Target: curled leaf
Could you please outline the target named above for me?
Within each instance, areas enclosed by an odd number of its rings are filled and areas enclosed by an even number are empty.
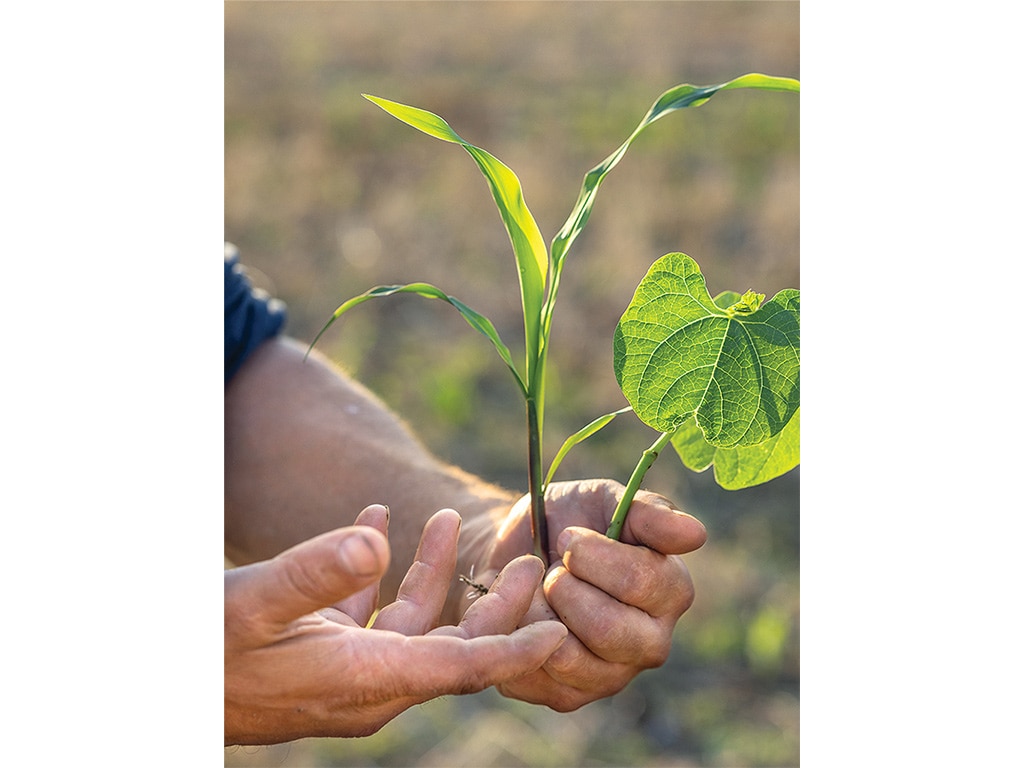
[[[488,338],[515,378],[521,390],[525,392],[525,384],[514,364],[508,347],[504,344],[490,320],[440,289],[430,284],[421,282],[402,285],[392,285],[378,286],[348,300],[338,307],[310,344],[310,350],[323,334],[339,317],[352,308],[369,300],[401,293],[413,293],[427,298],[440,299],[456,308],[469,325]]]

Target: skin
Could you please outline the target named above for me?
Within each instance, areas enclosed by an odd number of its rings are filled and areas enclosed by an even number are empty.
[[[528,499],[439,462],[375,396],[315,352],[305,359],[306,346],[282,337],[264,344],[228,385],[225,395],[225,552],[239,568],[225,570],[225,743],[271,743],[315,735],[349,736],[371,733],[408,706],[441,694],[474,691],[493,684],[505,695],[567,712],[620,690],[641,671],[665,663],[674,625],[693,601],[693,582],[680,556],[704,545],[705,527],[657,494],[638,492],[619,543],[603,536],[623,487],[610,479],[552,484],[546,502],[552,549],[547,570],[532,553]],[[351,573],[337,557],[337,544],[354,536],[378,554],[377,566]],[[474,580],[491,588],[482,598],[456,578],[473,568]],[[385,606],[370,629],[365,628],[372,593]],[[390,509],[390,524],[383,528],[380,503]],[[337,674],[325,674],[325,660],[339,665]]]
[[[436,627],[453,573],[460,518],[453,510],[441,510],[428,521],[412,568],[403,580],[397,600],[382,609],[369,629],[367,625],[377,605],[378,586],[391,557],[386,535],[388,511],[378,504],[364,509],[353,526],[326,533],[271,559],[225,572],[225,743],[264,744],[311,736],[358,736],[371,734],[405,709],[439,695],[475,692],[537,670],[567,635],[564,625],[546,620],[515,629],[539,583],[543,566],[537,557],[519,557],[505,566],[490,592],[472,606],[457,626]]]

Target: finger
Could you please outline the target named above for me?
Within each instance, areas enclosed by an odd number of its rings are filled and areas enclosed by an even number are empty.
[[[452,509],[444,509],[434,514],[425,525],[413,563],[402,582],[395,601],[381,610],[374,622],[374,627],[399,632],[406,635],[421,635],[437,626],[450,588],[458,552],[457,545],[461,521],[459,514]]]
[[[334,610],[328,609],[320,612],[328,619],[344,624],[365,627],[376,609],[379,601],[380,581],[378,580],[372,584],[352,595],[340,601],[333,606]],[[378,531],[386,537],[388,533],[389,509],[385,505],[375,504],[363,509],[354,521],[354,525],[365,525]]]
[[[565,529],[557,539],[558,553],[567,570],[577,578],[592,585],[624,604],[637,607],[645,613],[655,617],[670,616],[674,621],[693,603],[694,591],[691,577],[681,557],[661,554],[643,546],[636,546],[615,541],[588,529],[574,527]]]
[[[544,593],[548,603],[571,632],[594,656],[603,661],[624,664],[637,668],[649,668],[659,666],[664,663],[671,648],[671,630],[675,623],[674,619],[660,620],[633,606],[622,603],[597,587],[576,577],[562,566],[552,568],[544,582]],[[562,660],[565,666],[569,666],[568,660]],[[562,673],[569,673],[570,669],[562,669]]]
[[[537,595],[544,569],[543,563],[535,556],[525,555],[512,560],[496,577],[486,593],[472,603],[457,627],[441,627],[435,632],[461,637],[469,638],[492,634],[508,634],[522,625],[524,616],[532,601]],[[545,618],[554,618],[552,614]]]
[[[359,717],[370,724],[357,735],[368,735],[409,707],[443,695],[472,693],[528,675],[537,670],[566,637],[565,627],[555,622],[544,622],[504,635],[491,635],[468,639],[442,634],[455,627],[443,627],[423,636],[405,637],[392,632],[374,631],[373,654],[365,660],[370,670],[361,676],[372,681],[372,687],[361,691],[359,697]]]
[[[663,496],[642,490],[637,492],[628,512],[621,540],[630,544],[641,544],[664,554],[683,554],[694,551],[702,546],[707,538],[706,528],[698,519],[677,509]]]
[[[534,586],[528,597],[528,604],[525,611],[521,615],[516,626],[524,627],[534,623],[549,621],[559,621],[558,616],[547,603],[539,581],[533,582]],[[543,571],[543,565],[539,559],[531,555],[524,555],[510,562],[502,572],[508,578],[512,578],[511,573],[506,574],[510,565],[519,561],[536,561]],[[486,597],[490,596],[491,591],[500,590],[499,579],[495,579],[486,596],[479,598],[481,602]],[[509,614],[519,612],[519,597],[513,607],[508,609],[507,597],[505,605]],[[492,571],[487,571],[483,577],[483,583],[487,583],[491,578]],[[467,618],[476,604],[472,604],[465,614]],[[454,630],[458,630],[452,634],[461,634],[462,625]],[[573,639],[571,633],[566,643]],[[476,616],[472,618],[474,622],[479,621]],[[523,575],[530,576],[527,570]],[[562,653],[561,649],[555,653]],[[521,567],[526,568],[525,564]],[[472,630],[477,631],[476,627]]]
[[[539,622],[517,630],[507,635],[489,635],[467,639],[432,632],[425,636],[409,637],[401,644],[381,644],[377,658],[392,677],[387,684],[393,695],[432,698],[440,695],[473,693],[517,678],[539,669],[566,637],[566,627],[556,622]]]
[[[539,685],[544,694],[548,694],[553,686],[550,676],[544,670],[554,661],[564,665],[569,663],[581,654],[594,655],[569,631],[566,638],[545,663],[544,667],[529,677],[542,681],[534,685]],[[519,621],[518,627],[525,627],[536,623],[553,621],[560,622],[558,615],[547,602],[543,592],[542,585],[538,584],[531,594],[529,600],[529,604]],[[529,559],[533,556],[523,556],[523,559]],[[541,703],[542,699],[537,699],[535,703]],[[526,697],[526,701],[534,701]]]
[[[611,663],[598,658],[577,638],[570,632],[566,640],[549,658],[539,670],[498,686],[499,691],[505,696],[532,703],[545,705],[559,712],[569,712],[595,700],[613,695],[620,691],[636,676],[637,668],[627,664]]]
[[[272,559],[234,570],[239,572],[232,582],[232,602],[249,612],[249,620],[261,620],[270,624],[271,631],[282,628],[293,620],[327,607],[372,585],[380,579],[386,570],[390,556],[387,540],[380,532],[367,526],[350,526],[326,533],[295,546]]]

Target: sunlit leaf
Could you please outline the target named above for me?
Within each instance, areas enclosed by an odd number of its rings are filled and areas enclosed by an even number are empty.
[[[613,366],[622,391],[642,422],[661,432],[673,432],[691,415],[707,441],[718,448],[758,444],[779,433],[799,406],[799,291],[788,288],[750,312],[754,299],[741,297],[740,303],[723,309],[712,300],[696,261],[683,253],[670,253],[656,261],[641,282],[615,330]]]
[[[498,333],[489,319],[469,307],[459,300],[432,285],[423,282],[403,285],[378,286],[348,300],[336,309],[332,316],[317,334],[310,346],[311,349],[323,334],[339,317],[352,308],[369,300],[404,293],[410,293],[429,298],[443,300],[456,308],[469,325],[488,338],[502,359],[513,374],[521,390],[525,391],[525,384],[514,364],[508,348],[502,341]]]
[[[545,486],[551,482],[555,473],[561,462],[570,449],[602,429],[606,426],[617,416],[633,410],[628,406],[600,417],[566,439],[551,463],[545,481]]]
[[[672,443],[684,465],[692,471],[701,472],[714,465],[715,480],[723,489],[734,490],[755,486],[776,478],[795,468],[800,462],[800,412],[798,408],[793,416],[780,433],[760,443],[750,446],[727,448],[718,448],[707,442],[693,417],[686,420],[672,438]]]
[[[363,96],[399,120],[435,138],[460,145],[473,157],[489,184],[494,199],[510,238],[519,273],[526,339],[526,375],[528,382],[533,380],[533,371],[543,343],[541,336],[541,315],[548,269],[548,253],[541,232],[525,202],[520,182],[514,172],[488,152],[462,139],[444,119],[428,111],[363,93]]]
[[[555,274],[560,273],[561,262],[572,243],[585,226],[590,214],[598,188],[605,177],[620,161],[631,144],[647,126],[673,112],[684,108],[701,106],[719,91],[741,89],[754,89],[776,91],[799,92],[800,85],[798,80],[752,73],[734,79],[725,83],[710,86],[678,85],[664,92],[655,102],[628,138],[610,155],[586,174],[578,198],[570,215],[552,242],[551,251]]]

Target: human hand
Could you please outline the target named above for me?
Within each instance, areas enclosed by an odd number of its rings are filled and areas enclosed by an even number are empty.
[[[413,563],[403,581],[395,602],[382,608],[370,628],[366,627],[377,604],[379,582],[390,561],[386,507],[373,505],[363,510],[354,526],[337,529],[293,547],[273,559],[225,571],[225,744],[270,744],[311,736],[356,736],[372,734],[408,707],[441,695],[471,693],[536,671],[564,639],[567,631],[560,623],[542,620],[517,629],[540,582],[543,568],[537,557],[516,557],[502,570],[489,594],[474,603],[458,625],[435,628],[453,577],[461,519],[453,510],[441,510],[427,522]]]
[[[674,625],[694,601],[693,583],[680,555],[699,549],[706,540],[706,529],[697,519],[676,510],[666,498],[640,490],[634,499],[620,541],[609,540],[604,534],[624,487],[611,479],[553,483],[547,491],[545,504],[552,550],[548,554],[550,564],[542,585],[520,625],[552,619],[562,621],[569,630],[568,638],[537,672],[497,686],[504,695],[566,712],[617,692],[644,669],[660,666],[668,657]],[[474,579],[484,585],[511,559],[532,551],[529,495],[515,503],[487,550],[477,562],[483,565]],[[466,606],[473,596],[467,593],[462,602]]]

